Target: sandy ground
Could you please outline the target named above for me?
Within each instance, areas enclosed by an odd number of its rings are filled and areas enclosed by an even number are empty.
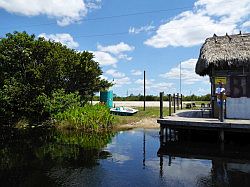
[[[141,128],[150,129],[159,128],[160,126],[161,125],[157,123],[157,118],[144,118],[140,120],[140,121],[128,124],[124,124],[115,126],[115,129],[118,130],[123,130],[137,128]]]

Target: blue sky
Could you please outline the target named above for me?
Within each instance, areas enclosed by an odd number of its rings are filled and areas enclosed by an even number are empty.
[[[234,34],[239,33],[240,29],[243,32],[249,32],[250,28],[250,0],[178,0],[174,1],[158,0],[122,0],[19,0],[0,0],[0,15],[1,19],[0,33],[0,37],[4,37],[6,33],[17,31],[24,31],[37,36],[42,36],[49,40],[59,41],[71,48],[81,51],[85,50],[93,52],[96,59],[100,64],[104,73],[102,77],[111,81],[114,80],[115,86],[111,87],[115,94],[122,96],[133,94],[143,94],[143,71],[146,71],[147,86],[146,93],[156,95],[161,91],[168,93],[175,93],[180,92],[180,68],[181,70],[181,92],[185,95],[193,94],[200,95],[210,93],[210,86],[208,77],[201,77],[195,74],[194,70],[201,46],[207,37],[211,37],[215,32],[217,35]]]

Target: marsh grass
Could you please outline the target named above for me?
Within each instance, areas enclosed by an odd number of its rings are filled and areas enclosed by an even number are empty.
[[[55,121],[56,127],[60,128],[73,129],[77,129],[87,131],[93,131],[108,130],[112,125],[114,117],[110,114],[109,108],[96,104],[98,105],[86,105],[83,107],[78,106],[69,108],[63,112],[60,112],[54,115],[53,114],[53,119],[55,119]]]

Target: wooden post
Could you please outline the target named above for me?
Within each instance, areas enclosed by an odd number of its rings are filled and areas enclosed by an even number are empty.
[[[163,119],[163,96],[164,92],[160,92],[160,119]]]
[[[224,142],[224,130],[222,129],[220,129],[220,141],[223,142]]]
[[[144,112],[145,110],[146,95],[146,90],[145,85],[146,87],[146,82],[145,77],[146,79],[145,73],[145,69],[144,72]]]
[[[179,94],[178,92],[176,98],[177,96],[177,110],[179,110]]]
[[[162,179],[163,175],[163,157],[164,156],[160,155],[160,176]]]
[[[181,111],[183,108],[183,100],[182,102],[183,98],[183,95],[181,93],[181,99],[180,97],[181,105]]]
[[[160,137],[162,138],[164,135],[164,128],[162,124],[160,124]]]
[[[175,101],[176,97],[175,99],[175,94],[173,94],[173,99],[174,111],[173,111],[175,114],[176,110]]]
[[[221,92],[220,95],[220,116],[219,114],[220,118],[220,122],[224,122],[224,111],[223,104],[224,106],[223,94],[225,93]]]
[[[169,116],[171,116],[171,94],[168,94],[169,104]]]

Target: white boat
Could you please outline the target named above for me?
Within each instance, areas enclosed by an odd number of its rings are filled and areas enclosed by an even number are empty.
[[[138,110],[136,109],[131,108],[127,107],[115,107],[117,108],[112,108],[111,107],[110,112],[114,114],[121,115],[130,116],[138,112]]]

